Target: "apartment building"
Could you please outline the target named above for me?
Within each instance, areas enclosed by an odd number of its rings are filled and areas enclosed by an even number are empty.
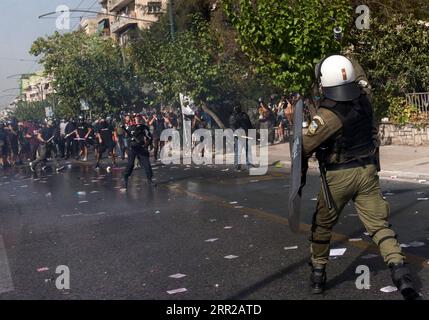
[[[92,35],[90,34],[95,34],[98,30],[98,19],[96,18],[83,18],[80,23],[80,27],[79,25],[80,30],[82,30],[86,33]]]
[[[24,101],[33,102],[41,101],[45,101],[49,95],[53,94],[54,92],[52,84],[53,80],[52,76],[45,76],[43,71],[39,71],[34,74],[21,78],[22,88],[22,96]]]
[[[99,23],[103,23],[104,26],[109,25],[110,32],[112,37],[124,45],[129,41],[132,36],[132,30],[148,28],[152,23],[157,21],[162,14],[167,11],[168,5],[168,0],[98,0],[102,7],[102,12],[109,15],[100,15]]]

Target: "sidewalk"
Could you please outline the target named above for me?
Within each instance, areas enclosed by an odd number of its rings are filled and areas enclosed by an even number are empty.
[[[429,181],[429,147],[423,146],[413,147],[415,146],[382,146],[380,149],[381,166],[382,170],[379,174],[382,178],[405,180],[412,180],[418,182],[421,180],[425,180]],[[269,147],[269,163],[271,164],[279,161],[286,166],[290,168],[290,159],[289,144],[279,144]],[[311,169],[318,169],[318,163],[314,161],[310,161],[309,165]]]

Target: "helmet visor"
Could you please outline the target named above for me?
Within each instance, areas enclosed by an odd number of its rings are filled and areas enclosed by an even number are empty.
[[[358,98],[361,94],[361,90],[359,86],[356,82],[352,82],[350,83],[338,86],[330,87],[324,87],[323,90],[325,97],[335,101],[345,102],[346,101],[352,101]]]

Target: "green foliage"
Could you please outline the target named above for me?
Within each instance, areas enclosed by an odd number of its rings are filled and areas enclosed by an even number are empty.
[[[340,44],[333,39],[333,30],[336,25],[341,26],[347,35],[349,31],[349,26],[353,12],[349,0],[331,0],[327,1],[311,0],[278,1],[266,0],[223,0],[224,7],[229,16],[232,23],[238,31],[240,44],[242,49],[258,67],[258,71],[269,75],[276,86],[283,88],[286,92],[297,91],[305,94],[310,88],[314,78],[314,67],[323,57],[336,52],[340,52]],[[329,17],[334,17],[338,22],[332,21]]]
[[[58,103],[56,110],[57,115],[66,116],[76,115],[80,113],[80,99],[87,100],[93,112],[97,114],[117,112],[124,107],[132,105],[139,101],[139,88],[132,69],[129,65],[124,65],[123,58],[120,47],[110,39],[104,39],[97,35],[90,36],[82,32],[75,32],[62,35],[58,33],[48,37],[38,39],[33,43],[30,53],[36,56],[40,56],[46,72],[54,76],[54,86]]]
[[[429,17],[429,2],[426,0],[400,0],[402,1],[394,0],[352,0],[353,6],[354,7],[364,4],[368,6],[371,11],[371,15],[385,21],[389,20],[392,15],[397,14],[403,14],[407,15],[411,13],[415,15],[419,19],[427,20]]]
[[[388,99],[388,116],[390,121],[394,123],[402,125],[408,123],[412,120],[418,116],[418,110],[415,106],[407,105],[405,98],[401,97],[392,97]]]
[[[38,102],[30,102],[20,101],[17,106],[15,111],[14,111],[12,116],[16,118],[20,121],[25,121],[36,120],[40,121],[44,119],[45,117],[45,107],[51,106],[51,105],[48,101]]]
[[[179,93],[190,95],[199,105],[212,107],[224,120],[233,104],[242,98],[262,92],[259,90],[248,92],[249,87],[255,87],[257,82],[261,88],[260,81],[256,80],[247,60],[243,64],[242,56],[234,54],[232,50],[225,54],[223,39],[219,32],[214,28],[201,15],[197,14],[192,17],[192,23],[188,30],[177,33],[175,41],[171,41],[167,35],[168,25],[162,21],[148,30],[142,31],[136,42],[131,45],[129,53],[131,58],[135,63],[140,78],[144,81],[146,89],[154,99],[154,104],[165,104],[178,105]]]
[[[429,90],[429,27],[419,24],[414,16],[392,15],[386,23],[377,18],[373,19],[370,30],[363,32],[356,32],[355,37],[355,52],[358,59],[366,71],[374,93],[374,105],[380,115],[386,114],[392,104],[392,98],[404,95],[411,92],[424,92]],[[398,116],[400,121],[405,117]],[[399,115],[394,110],[393,115]]]

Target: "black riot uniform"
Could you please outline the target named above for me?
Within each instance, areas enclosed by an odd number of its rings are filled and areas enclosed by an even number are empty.
[[[46,126],[40,131],[38,135],[38,139],[40,142],[38,153],[39,151],[39,157],[34,161],[29,163],[31,171],[35,172],[36,166],[40,163],[45,164],[49,156],[51,155],[57,171],[58,172],[65,168],[64,166],[60,166],[55,156],[53,156],[56,151],[55,149],[54,139],[56,135],[56,129],[53,125],[52,121],[48,121]],[[45,166],[43,164],[43,169]]]
[[[128,143],[129,147],[128,154],[128,162],[126,170],[124,176],[124,187],[128,189],[128,180],[132,173],[134,169],[135,160],[137,157],[141,165],[144,169],[147,177],[148,183],[153,186],[156,184],[152,181],[153,173],[149,157],[149,152],[148,148],[152,145],[152,136],[148,127],[144,124],[140,124],[137,122],[136,124],[128,127],[127,130],[124,125],[123,127],[127,134],[128,138]]]

